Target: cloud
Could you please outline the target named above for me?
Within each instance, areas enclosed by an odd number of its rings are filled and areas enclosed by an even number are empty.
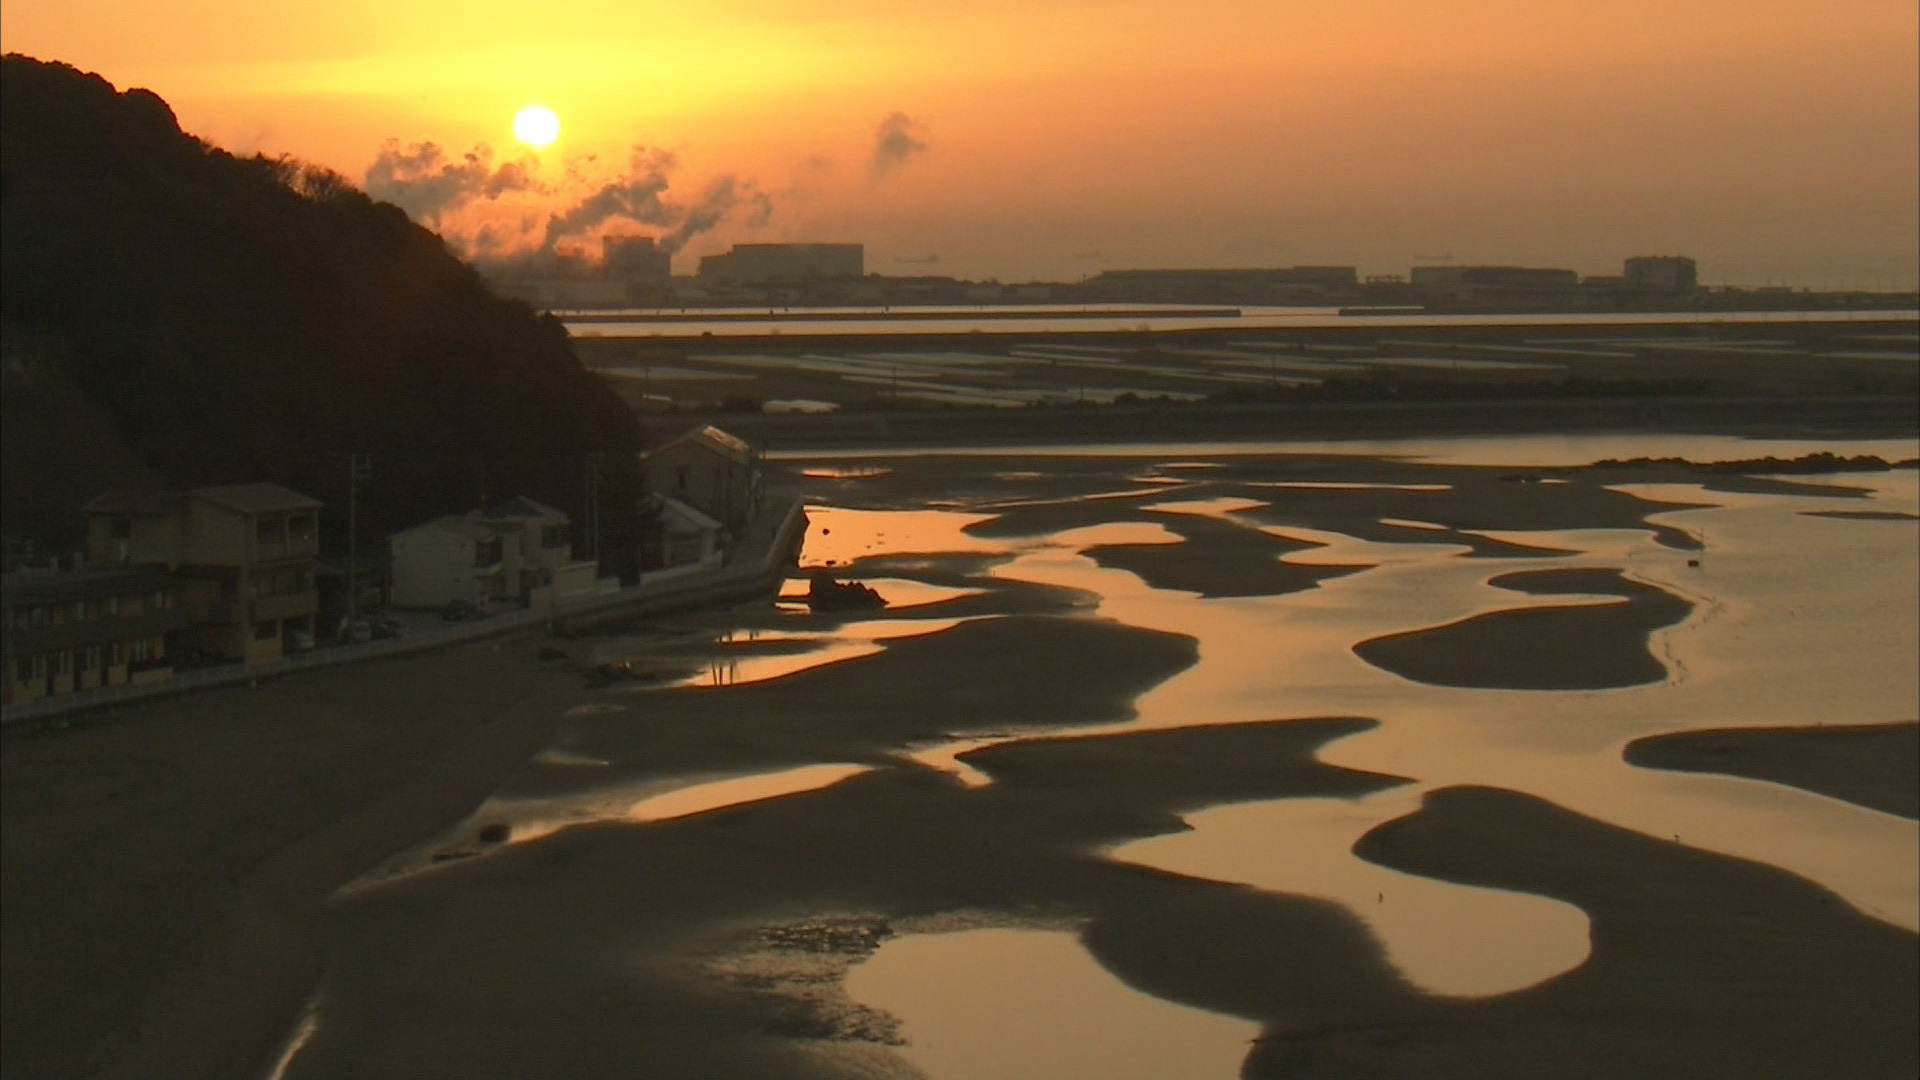
[[[396,204],[417,220],[437,224],[442,216],[480,198],[494,200],[509,192],[543,192],[535,173],[537,163],[529,157],[493,166],[493,151],[485,144],[479,144],[455,161],[436,144],[428,141],[404,146],[396,139],[388,139],[365,174],[363,186],[369,196]]]
[[[919,124],[903,112],[894,112],[882,119],[877,126],[870,167],[870,177],[876,181],[928,149],[928,145],[922,136],[924,132]]]

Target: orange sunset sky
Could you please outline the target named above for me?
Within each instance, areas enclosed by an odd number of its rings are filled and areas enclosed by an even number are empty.
[[[234,152],[298,155],[365,183],[384,145],[436,144],[450,163],[486,143],[485,174],[532,151],[513,140],[514,110],[541,101],[560,115],[562,133],[508,190],[446,202],[431,219],[467,251],[539,243],[545,222],[606,186],[634,183],[634,146],[668,152],[644,159],[665,220],[680,220],[719,183],[728,195],[710,228],[692,232],[675,266],[742,240],[863,240],[872,271],[1071,281],[1112,267],[1357,264],[1364,273],[1403,273],[1417,261],[1506,262],[1613,274],[1629,254],[1692,254],[1704,282],[1913,289],[1920,255],[1917,11],[1913,0],[1186,0],[851,0],[728,0],[672,5],[620,0],[505,4],[494,0],[354,0],[298,5],[229,0],[7,0],[0,8],[0,46],[159,92],[189,131]],[[892,116],[890,154],[876,141]],[[614,216],[569,239],[621,224]]]

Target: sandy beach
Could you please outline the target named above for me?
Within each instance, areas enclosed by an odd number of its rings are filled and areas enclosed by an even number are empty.
[[[898,459],[859,479],[812,479],[815,498],[848,510],[812,536],[846,574],[938,591],[928,603],[870,614],[809,614],[766,604],[671,616],[562,643],[567,660],[541,659],[537,635],[492,641],[88,715],[70,728],[1,738],[5,1075],[115,1077],[916,1076],[914,1026],[842,990],[842,978],[893,939],[953,925],[1067,930],[1113,979],[1156,998],[1252,1021],[1260,1034],[1240,1052],[1245,1076],[1908,1076],[1920,1068],[1916,936],[1798,872],[1609,820],[1412,755],[1360,751],[1411,730],[1397,701],[1540,710],[1524,741],[1589,740],[1570,760],[1684,784],[1696,776],[1744,798],[1819,798],[1911,820],[1920,793],[1910,716],[1837,714],[1798,725],[1651,727],[1630,695],[1718,685],[1713,650],[1673,644],[1722,625],[1740,554],[1716,531],[1742,500],[1797,499],[1855,516],[1796,519],[1845,539],[1913,525],[1867,506],[1872,486],[1617,468],[1515,468],[1330,457]],[[1112,859],[1116,845],[1186,832],[1205,807],[1275,800],[1365,802],[1417,791],[1409,810],[1363,829],[1353,853],[1380,868],[1573,904],[1591,925],[1587,960],[1542,982],[1489,997],[1428,993],[1387,959],[1370,921],[1340,902]],[[1254,698],[1223,723],[1204,680],[1230,662],[1210,632],[1168,630],[1182,611],[1244,618],[1274,610],[1325,637],[1275,638],[1243,661],[1319,702],[1309,670],[1363,687],[1352,709],[1299,711]],[[822,641],[875,642],[863,655],[739,685],[599,686],[587,677],[597,660],[630,655],[718,673],[797,658]],[[628,809],[674,785],[843,765],[813,791],[639,822]],[[1388,634],[1344,614],[1372,589],[1405,598]]]

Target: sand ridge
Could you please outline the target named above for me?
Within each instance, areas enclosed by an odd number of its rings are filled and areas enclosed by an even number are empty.
[[[846,1028],[831,999],[811,1005],[743,981],[725,960],[765,946],[767,930],[839,913],[874,929],[969,913],[995,920],[1077,928],[1092,955],[1131,986],[1266,1024],[1249,1076],[1912,1075],[1915,935],[1865,917],[1793,875],[1604,824],[1510,790],[1450,788],[1362,841],[1362,857],[1437,878],[1536,892],[1581,906],[1596,926],[1591,962],[1528,991],[1464,1003],[1418,993],[1392,968],[1359,921],[1341,905],[1120,864],[1099,854],[1116,842],[1183,829],[1182,813],[1225,801],[1387,791],[1404,778],[1321,763],[1323,745],[1372,728],[1373,717],[1317,716],[1072,738],[1072,728],[1125,721],[1135,696],[1195,663],[1192,640],[1093,618],[1069,591],[1000,580],[993,589],[912,612],[991,616],[860,659],[738,689],[631,692],[588,686],[579,659],[541,660],[535,638],[509,639],[119,710],[62,733],[4,735],[5,1040],[9,1075],[259,1077],[310,1001],[319,1019],[290,1076],[884,1075],[884,1026]],[[1560,469],[1565,485],[1537,485],[1500,470],[1347,460],[1228,464],[1181,497],[1202,497],[1260,477],[1450,483],[1450,491],[1308,493],[1245,516],[1257,522],[1459,547],[1465,529],[1647,528],[1646,514],[1674,509],[1607,489],[1622,471]],[[649,824],[587,823],[348,895],[336,891],[396,850],[468,827],[473,809],[492,794],[564,791],[580,767],[535,755],[558,745],[613,781],[856,761],[870,769],[817,791]],[[1062,502],[1000,528],[1031,536],[1083,520],[1073,495],[1115,490],[1140,463],[1078,462],[1038,478],[981,479],[980,464],[917,463],[827,490],[896,505],[944,474],[989,502],[1024,484]],[[1593,669],[1612,680],[1632,675],[1661,598],[1588,567],[1568,576],[1509,579],[1625,598],[1578,610]],[[1220,529],[1138,507],[1118,513],[1190,531],[1179,560],[1141,570],[1232,589],[1238,565],[1289,547],[1248,527],[1242,551],[1207,566]],[[907,748],[971,733],[1018,735],[1051,731],[962,756],[995,782],[971,788],[906,756]],[[996,555],[864,558],[848,569],[974,584]],[[1824,771],[1844,778],[1877,749],[1840,734]],[[1456,672],[1468,651],[1426,639],[1413,650]],[[1378,523],[1383,516],[1428,519],[1455,531],[1422,535]],[[1920,778],[1893,768],[1885,786],[1910,802]],[[714,620],[768,626],[782,617],[750,608]]]

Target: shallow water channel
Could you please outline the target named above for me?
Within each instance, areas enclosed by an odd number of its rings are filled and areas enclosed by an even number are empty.
[[[1393,458],[1262,455],[1097,450],[985,463],[981,454],[809,470],[810,528],[801,564],[872,582],[889,606],[834,622],[807,612],[797,581],[775,606],[729,625],[611,635],[592,643],[592,659],[656,662],[663,676],[646,685],[613,685],[537,763],[540,783],[504,789],[473,821],[509,823],[506,848],[532,853],[576,826],[647,828],[761,800],[819,798],[911,770],[935,771],[976,792],[1000,785],[989,750],[1051,736],[1093,740],[1146,731],[1303,718],[1358,717],[1373,723],[1319,748],[1320,763],[1401,780],[1360,796],[1263,799],[1184,808],[1184,829],[1099,845],[1104,861],[1334,904],[1358,920],[1401,979],[1423,993],[1465,999],[1523,991],[1580,966],[1589,958],[1588,914],[1561,899],[1439,880],[1377,865],[1354,854],[1354,843],[1381,824],[1418,812],[1425,793],[1462,784],[1508,789],[1650,836],[1778,867],[1817,883],[1872,919],[1911,929],[1920,923],[1920,834],[1913,821],[1775,783],[1628,766],[1621,747],[1642,736],[1714,728],[1910,721],[1920,689],[1914,549],[1920,489],[1912,469],[1722,485],[1592,478],[1572,465],[1623,454],[1621,440],[1599,438],[1368,447]],[[1048,617],[1098,620],[1192,639],[1196,661],[1137,696],[1129,720],[1068,727],[980,725],[893,747],[892,759],[800,761],[755,774],[653,773],[605,734],[665,692],[723,694],[836,666],[883,664],[890,647],[967,627],[985,634],[1030,596],[1062,597]],[[846,998],[899,1022],[890,1053],[928,1077],[1236,1076],[1262,1018],[1225,1016],[1133,989],[1083,947],[1072,920],[1024,924],[1002,912],[968,928],[895,933],[846,970]],[[1355,646],[1407,635],[1418,649],[1478,671],[1486,649],[1585,651],[1568,663],[1601,684],[1566,690],[1420,681],[1368,662]],[[1678,441],[1698,461],[1816,449],[1913,457],[1914,443],[1777,445],[1692,437]],[[1559,638],[1500,630],[1501,620],[1539,617]],[[1679,616],[1641,615],[1643,595],[1679,600]],[[388,876],[433,867],[431,847],[387,868]],[[568,874],[562,863],[531,862],[523,873]]]

